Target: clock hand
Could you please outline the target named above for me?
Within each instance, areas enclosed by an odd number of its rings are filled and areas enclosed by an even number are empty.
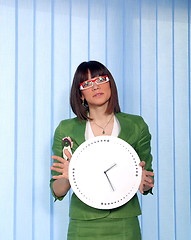
[[[115,191],[113,185],[112,185],[110,180],[106,172],[104,172],[106,176],[111,187],[113,191]]]
[[[105,173],[111,169],[118,164],[115,164],[117,163],[114,164],[109,168],[105,171],[103,172]]]

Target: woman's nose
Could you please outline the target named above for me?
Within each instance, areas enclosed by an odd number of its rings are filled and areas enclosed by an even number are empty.
[[[99,85],[94,82],[93,83],[92,90],[95,90],[100,88]]]

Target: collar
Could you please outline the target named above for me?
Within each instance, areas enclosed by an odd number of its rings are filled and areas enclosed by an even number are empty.
[[[128,141],[128,139],[132,132],[132,129],[130,127],[131,124],[128,124],[128,117],[127,119],[126,114],[124,114],[120,112],[121,113],[116,113],[115,115],[118,120],[120,124],[121,129],[118,137],[124,140],[124,141]],[[75,124],[72,133],[73,131],[73,136],[71,136],[72,139],[76,139],[75,140],[77,144],[77,145],[81,145],[85,140],[85,136],[86,120],[80,120],[76,118],[77,124]],[[77,138],[76,136],[77,133]]]

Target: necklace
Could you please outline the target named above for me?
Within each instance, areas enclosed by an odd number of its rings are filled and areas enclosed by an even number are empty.
[[[102,129],[102,134],[105,134],[105,129],[112,119],[114,115],[111,116],[111,117],[104,127],[103,127],[99,125],[94,121],[94,125],[95,124],[100,128]]]

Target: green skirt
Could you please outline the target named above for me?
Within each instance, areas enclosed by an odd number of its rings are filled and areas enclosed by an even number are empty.
[[[121,219],[113,218],[109,218],[104,218],[92,220],[77,220],[71,219],[69,225],[68,233],[68,237],[67,240],[140,240],[141,238],[140,228],[139,224],[138,217],[132,217]]]

